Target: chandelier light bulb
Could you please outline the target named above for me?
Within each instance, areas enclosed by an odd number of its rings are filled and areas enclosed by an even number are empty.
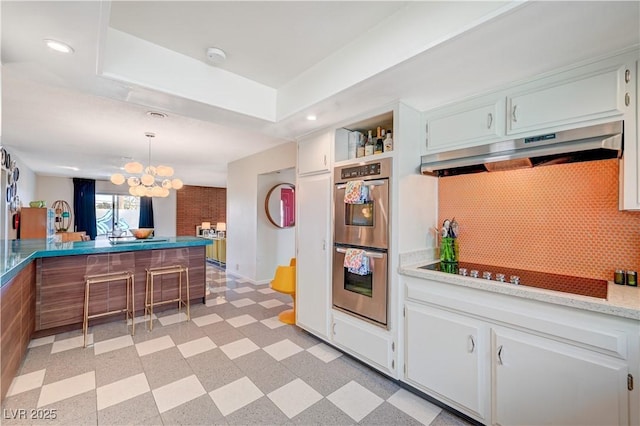
[[[155,181],[154,176],[153,176],[150,174],[144,174],[141,178],[142,185],[143,184],[147,186],[151,186],[154,182]]]
[[[183,187],[183,183],[180,179],[176,178],[171,181],[172,187],[172,188],[177,190],[182,188]]]
[[[151,187],[147,187],[145,190],[145,192],[144,196],[151,197],[153,196],[153,192]]]
[[[152,189],[152,194],[154,197],[158,197],[162,195],[163,191],[163,188],[158,186],[153,186]]]
[[[163,188],[167,189],[171,189],[172,187],[171,180],[169,179],[164,179],[161,184]]]
[[[168,177],[173,176],[174,172],[173,168],[169,166],[159,165],[156,169],[157,175],[161,177]]]
[[[141,163],[137,162],[129,162],[124,165],[125,171],[128,173],[141,173],[143,170],[143,166]]]
[[[170,192],[168,188],[162,188],[162,192],[161,197],[165,198],[169,196]]]
[[[127,179],[127,182],[130,187],[135,187],[139,185],[140,185],[140,180],[139,178],[135,176],[132,176]]]
[[[129,186],[129,194],[133,196],[136,196],[137,195],[136,191],[136,187],[131,186],[130,188]]]
[[[146,190],[144,186],[140,185],[140,186],[135,187],[135,191],[137,196],[145,196],[146,192]]]
[[[116,185],[120,185],[124,183],[125,182],[125,178],[122,174],[118,173],[114,174],[113,174],[110,179],[112,183]]]
[[[155,176],[157,173],[156,167],[149,165],[149,166],[145,168],[145,173],[150,175]]]

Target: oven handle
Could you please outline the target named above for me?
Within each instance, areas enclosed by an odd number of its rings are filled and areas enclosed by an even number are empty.
[[[378,186],[383,185],[388,182],[386,179],[380,179],[382,180],[378,180],[364,181],[366,186]],[[336,189],[345,189],[347,185],[345,184],[338,184],[337,186],[336,184]]]
[[[385,256],[381,253],[371,252],[365,251],[364,254],[367,257],[376,258],[380,259],[384,257]],[[341,248],[340,248],[336,248],[336,252],[345,254],[347,249]]]

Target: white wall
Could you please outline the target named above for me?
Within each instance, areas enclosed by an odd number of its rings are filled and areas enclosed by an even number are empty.
[[[264,206],[264,199],[258,202],[258,176],[281,170],[289,169],[296,166],[296,144],[292,142],[277,146],[273,148],[233,162],[228,164],[227,193],[227,272],[249,279],[255,282],[268,282],[271,278],[277,264],[270,265],[271,269],[271,276],[258,276],[258,223],[257,218]],[[262,265],[261,269],[267,270],[267,265]]]
[[[258,180],[257,203],[258,207],[257,226],[256,281],[268,280],[272,279],[277,265],[288,265],[291,258],[295,256],[295,227],[282,229],[275,226],[268,220],[264,206],[267,193],[274,186],[283,183],[295,184],[295,167],[277,172],[259,175]]]
[[[73,182],[71,178],[38,175],[36,181],[35,196],[34,200],[45,200],[47,207],[51,207],[55,201],[60,200],[66,201],[73,209]]]
[[[167,198],[153,198],[153,204],[154,220],[155,236],[172,237],[176,236],[177,210],[177,199],[176,192],[172,190]]]

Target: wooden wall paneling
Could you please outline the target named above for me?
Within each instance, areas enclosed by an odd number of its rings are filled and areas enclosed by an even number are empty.
[[[21,332],[20,328],[21,326],[20,309],[21,305],[21,291],[19,277],[16,277],[1,287],[1,301],[0,305],[1,325],[0,337],[1,341],[0,345],[1,377],[2,385],[0,390],[3,399],[19,367],[21,361],[20,350]]]
[[[32,262],[11,280],[3,285],[0,291],[0,389],[0,401],[4,398],[13,380],[19,369],[29,343],[34,326],[34,309],[35,264]]]
[[[84,288],[87,265],[87,255],[77,255],[75,256],[67,256],[47,258],[42,259],[41,283],[38,296],[40,304],[39,318],[36,319],[38,330],[82,322],[84,306]],[[92,268],[93,272],[101,269]]]

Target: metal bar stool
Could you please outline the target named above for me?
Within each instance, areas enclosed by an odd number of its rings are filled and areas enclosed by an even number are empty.
[[[189,277],[188,268],[180,265],[150,268],[146,269],[145,304],[145,319],[149,313],[149,330],[153,329],[153,307],[155,306],[178,302],[178,310],[181,311],[182,305],[186,306],[187,316],[187,321],[190,321],[190,314]],[[154,293],[154,278],[159,276],[178,273],[178,297],[174,299],[157,302],[153,301]],[[182,297],[182,274],[185,273],[186,289],[186,302]]]
[[[119,272],[90,275],[85,276],[85,294],[83,322],[84,349],[87,345],[88,320],[118,313],[125,312],[125,318],[128,325],[129,316],[131,316],[132,329],[131,334],[133,336],[135,332],[135,304],[134,297],[135,291],[134,274],[128,272]],[[92,284],[103,283],[111,281],[117,281],[122,279],[125,283],[126,293],[126,307],[122,309],[114,310],[92,315],[89,315],[90,288]],[[130,304],[131,308],[129,309]]]

